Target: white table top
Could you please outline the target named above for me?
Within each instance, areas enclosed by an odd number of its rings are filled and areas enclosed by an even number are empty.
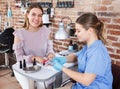
[[[27,77],[35,81],[43,81],[41,82],[49,80],[51,78],[55,77],[56,74],[60,72],[58,71],[57,71],[51,66],[44,66],[40,64],[36,64],[41,66],[41,69],[36,72],[31,73],[27,73],[22,69],[19,68],[19,62],[15,63],[17,64],[14,64],[12,68],[14,69],[12,70],[14,70],[22,75]],[[71,67],[75,65],[75,63],[65,63],[64,66],[67,67]]]
[[[37,64],[41,66],[41,69],[35,72],[30,73],[26,73],[24,70],[19,68],[19,62],[17,62],[17,63],[13,65],[13,70],[14,70],[19,73],[33,80],[38,81],[44,81],[48,80],[53,77],[59,72],[52,68],[54,67],[51,66],[44,66],[40,64]]]
[[[60,72],[56,70],[51,66],[50,65],[48,66],[44,66],[40,64],[36,64],[41,66],[41,69],[39,71],[31,73],[27,73],[22,69],[20,69],[19,64],[19,62],[15,63],[17,64],[14,64],[12,68],[14,69],[12,70],[14,70],[22,75],[27,77],[35,81],[39,81],[43,82],[48,80],[54,77],[55,77],[56,74]],[[65,63],[64,66],[68,68],[68,67],[72,67],[76,65],[78,63]],[[61,56],[58,54],[56,54],[56,56]]]

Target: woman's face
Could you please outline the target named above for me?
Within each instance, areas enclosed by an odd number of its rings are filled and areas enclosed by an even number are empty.
[[[34,9],[31,9],[29,13],[27,15],[29,22],[32,27],[39,27],[40,23],[41,25],[42,19],[42,14],[43,14],[41,10],[42,9],[36,8],[32,8]]]
[[[89,38],[89,34],[90,36],[88,29],[87,31],[84,27],[83,29],[83,26],[77,23],[75,25],[76,30],[75,35],[77,36],[78,40],[78,41],[82,42],[86,42]]]

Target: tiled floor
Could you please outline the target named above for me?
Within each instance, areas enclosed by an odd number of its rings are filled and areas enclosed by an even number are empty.
[[[16,78],[11,76],[11,72],[10,69],[0,69],[0,89],[22,89],[16,79]]]

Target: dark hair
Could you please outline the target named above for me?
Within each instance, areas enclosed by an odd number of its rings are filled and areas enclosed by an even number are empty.
[[[24,28],[28,29],[29,27],[29,21],[27,17],[27,13],[28,13],[32,10],[30,9],[37,8],[41,9],[43,15],[43,8],[37,3],[33,3],[31,4],[30,4],[26,12],[25,18],[25,22],[23,26]],[[41,22],[40,26],[44,25],[42,24]]]
[[[97,16],[92,13],[86,13],[84,14],[79,17],[78,18],[76,21],[76,23],[81,24],[87,31],[90,27],[94,29],[95,29],[95,33],[97,34],[99,40],[100,40],[104,43],[106,43],[105,34],[104,23],[100,21],[97,17]]]

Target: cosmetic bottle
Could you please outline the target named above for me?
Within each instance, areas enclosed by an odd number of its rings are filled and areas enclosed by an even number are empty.
[[[73,51],[73,47],[72,40],[70,40],[68,48],[69,51]]]
[[[26,67],[26,62],[24,58],[23,63],[23,69],[27,68]]]

